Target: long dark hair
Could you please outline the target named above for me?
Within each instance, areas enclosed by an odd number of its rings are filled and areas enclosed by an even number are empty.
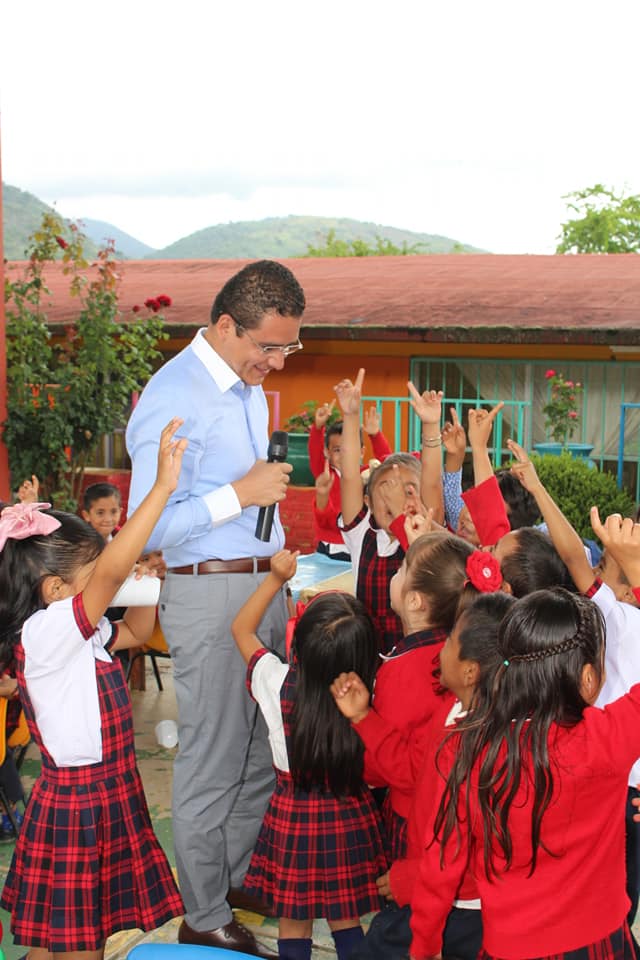
[[[290,766],[293,779],[297,787],[307,790],[314,786],[326,787],[337,796],[356,794],[362,789],[364,746],[350,723],[336,708],[329,688],[334,679],[342,672],[356,671],[371,693],[378,660],[374,625],[366,609],[358,599],[345,593],[331,592],[317,597],[309,605],[296,626],[293,645],[297,658],[296,701],[293,709]]]
[[[494,593],[479,594],[461,613],[456,623],[458,628],[459,658],[475,662],[479,668],[478,677],[469,710],[479,709],[489,701],[496,674],[502,662],[498,647],[498,637],[500,625],[506,614],[515,601],[512,595],[499,591]]]
[[[78,568],[96,559],[104,547],[104,540],[96,530],[80,518],[73,514],[50,510],[44,512],[58,519],[62,526],[47,535],[35,535],[21,540],[8,538],[0,554],[0,661],[6,669],[12,663],[14,646],[18,643],[23,625],[32,614],[46,606],[41,591],[42,582],[48,575],[55,575],[66,581],[71,580]]]
[[[498,633],[498,651],[502,664],[496,673],[491,698],[461,721],[454,735],[457,739],[454,759],[434,827],[444,849],[450,837],[456,832],[459,818],[470,820],[470,794],[475,791],[483,828],[484,868],[488,878],[497,873],[497,852],[508,870],[514,856],[509,824],[510,810],[520,789],[530,784],[533,790],[530,837],[531,847],[530,875],[536,867],[538,848],[544,845],[541,838],[542,821],[554,794],[554,769],[549,753],[549,738],[551,725],[574,726],[580,721],[588,704],[581,691],[583,666],[591,664],[600,680],[603,675],[605,632],[602,614],[592,601],[560,589],[537,591],[515,602],[503,619]],[[462,787],[466,796],[464,803],[461,798]]]

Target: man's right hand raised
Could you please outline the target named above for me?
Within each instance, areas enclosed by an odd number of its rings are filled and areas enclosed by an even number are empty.
[[[286,497],[286,492],[290,474],[293,468],[291,464],[276,462],[270,463],[263,460],[257,460],[247,474],[231,484],[235,491],[242,508],[253,505],[261,507],[280,502]]]

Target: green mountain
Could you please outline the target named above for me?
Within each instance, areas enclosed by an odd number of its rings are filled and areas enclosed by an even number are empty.
[[[160,259],[286,258],[306,255],[308,245],[322,246],[332,230],[336,239],[350,242],[360,239],[375,247],[378,236],[400,247],[420,244],[419,253],[484,252],[446,237],[421,233],[345,218],[333,218],[306,216],[289,216],[278,218],[221,224],[198,231],[160,250],[154,251],[149,258]]]
[[[31,193],[3,183],[2,188],[4,257],[8,260],[18,260],[25,259],[30,237],[41,225],[43,213],[58,213],[54,208],[44,203]],[[85,246],[85,256],[94,258],[98,248],[81,224],[82,231],[88,237]]]
[[[44,212],[54,212],[52,208],[45,204],[32,194],[2,183],[3,218],[4,232],[3,238],[5,258],[9,260],[24,259],[29,237],[39,228]]]
[[[109,223],[88,218],[80,218],[79,223],[83,233],[100,248],[108,240],[113,240],[117,254],[124,259],[138,259],[151,258],[155,256],[155,249]]]
[[[378,238],[414,252],[429,254],[457,252],[485,252],[446,237],[422,233],[352,219],[291,215],[260,220],[220,224],[201,230],[179,240],[160,250],[155,250],[111,224],[90,219],[81,219],[77,221],[83,233],[87,236],[86,254],[93,257],[106,238],[114,239],[117,253],[123,258],[170,259],[232,259],[283,258],[307,255],[308,246],[323,247],[329,235],[348,244],[359,240],[375,249]],[[32,194],[3,183],[4,256],[10,260],[23,259],[30,235],[40,226],[43,213],[54,210]]]

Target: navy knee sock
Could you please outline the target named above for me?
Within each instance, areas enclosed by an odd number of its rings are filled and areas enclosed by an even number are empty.
[[[300,938],[287,938],[285,939],[278,939],[278,953],[281,960],[311,960],[312,939]]]
[[[336,931],[332,931],[332,935],[335,944],[338,960],[347,960],[355,948],[364,938],[364,931],[360,925]]]

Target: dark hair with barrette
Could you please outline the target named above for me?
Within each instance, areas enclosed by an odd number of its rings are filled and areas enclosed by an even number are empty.
[[[590,665],[599,681],[603,680],[605,631],[602,615],[593,601],[560,588],[535,592],[515,602],[504,617],[499,630],[497,647],[500,663],[490,696],[481,709],[475,709],[456,729],[455,755],[436,820],[436,832],[444,848],[450,836],[456,832],[458,818],[471,816],[469,802],[472,770],[483,786],[475,793],[483,825],[484,841],[484,864],[488,877],[497,872],[496,858],[503,859],[505,870],[511,865],[513,853],[508,814],[523,783],[529,783],[534,795],[530,835],[532,843],[531,872],[535,869],[544,815],[554,796],[554,775],[547,748],[551,725],[574,726],[580,721],[588,704],[583,686],[585,666]],[[459,810],[463,787],[466,799]]]

